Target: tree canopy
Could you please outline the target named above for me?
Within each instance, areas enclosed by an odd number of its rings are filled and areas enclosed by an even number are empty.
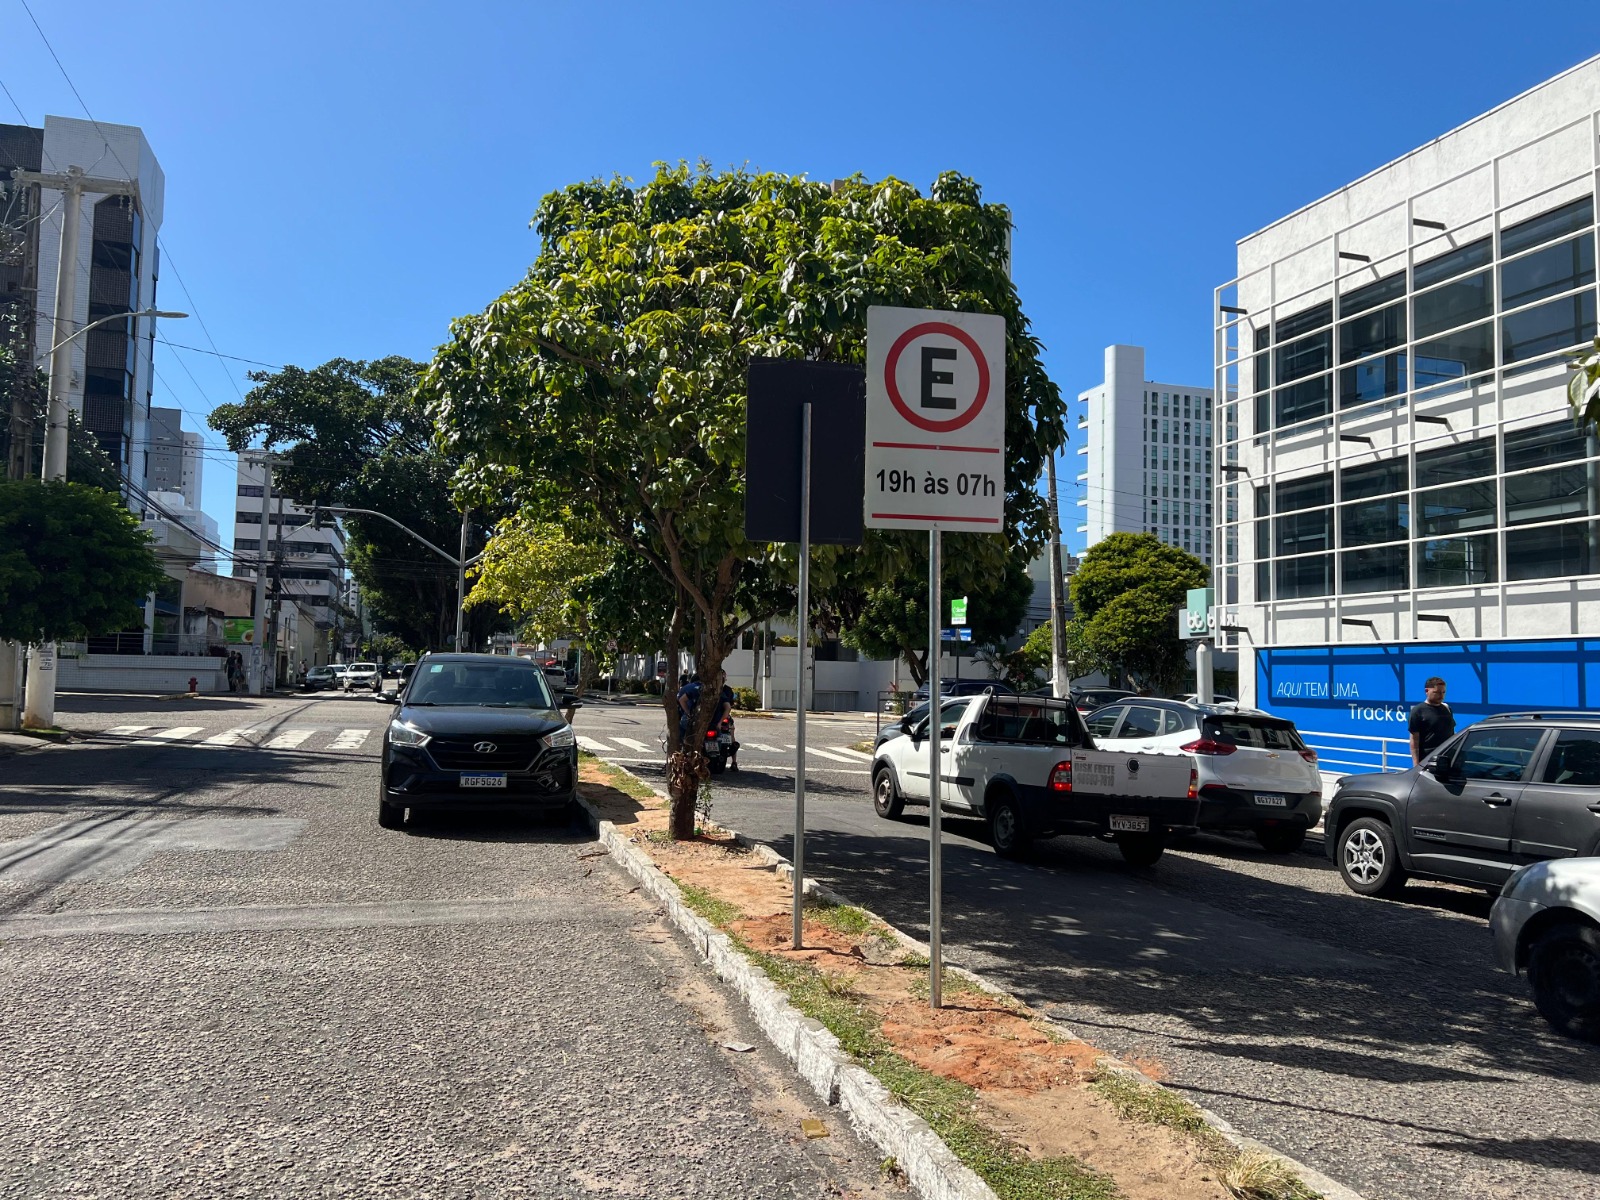
[[[643,187],[622,179],[577,183],[545,197],[534,219],[542,249],[525,278],[478,314],[458,319],[422,384],[447,453],[462,463],[457,482],[465,495],[500,496],[508,489],[536,505],[567,504],[586,513],[662,583],[674,602],[662,618],[669,652],[681,636],[693,646],[702,674],[716,674],[741,629],[778,612],[794,575],[793,548],[749,544],[743,538],[745,378],[749,360],[757,356],[863,363],[867,307],[877,304],[996,313],[1007,317],[1007,537],[983,539],[971,554],[999,571],[1012,544],[1036,550],[1045,529],[1043,501],[1033,487],[1045,455],[1064,440],[1064,404],[1046,374],[1008,274],[1009,215],[1002,206],[982,204],[977,184],[951,172],[940,176],[926,198],[904,181],[849,179],[831,187],[791,176],[665,166]],[[813,586],[826,597],[843,556],[865,554],[884,562],[884,578],[915,569],[916,537],[873,537],[862,552],[819,547],[813,561]],[[674,769],[674,831],[692,830],[692,775]],[[708,690],[694,728],[703,732],[716,706]]]
[[[123,630],[136,622],[145,596],[166,578],[138,521],[112,492],[78,482],[0,481],[0,639],[34,644],[75,639]]]
[[[210,417],[211,426],[223,434],[232,450],[286,448],[287,460],[274,467],[274,489],[303,504],[330,503],[381,511],[453,554],[458,550],[462,518],[451,491],[456,466],[434,443],[432,423],[415,396],[422,365],[399,355],[371,361],[336,359],[310,370],[290,365],[277,372],[252,372],[254,384],[242,403],[217,405]],[[445,645],[455,628],[457,569],[387,522],[354,515],[346,519],[349,565],[379,628],[397,635],[411,647],[436,648]],[[479,641],[499,619],[493,608],[482,608],[472,622],[473,641]],[[484,535],[475,525],[469,537],[469,557],[483,547]]]
[[[1071,580],[1071,596],[1076,616],[1069,630],[1069,656],[1077,660],[1077,674],[1119,666],[1156,691],[1171,690],[1185,671],[1187,646],[1177,633],[1175,610],[1185,603],[1187,590],[1207,586],[1210,571],[1201,560],[1148,534],[1115,533],[1089,548]]]

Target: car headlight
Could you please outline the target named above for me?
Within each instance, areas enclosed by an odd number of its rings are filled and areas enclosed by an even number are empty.
[[[429,742],[430,736],[396,719],[392,721],[389,727],[389,739],[391,744],[412,747],[423,747]]]
[[[565,725],[545,736],[544,740],[547,747],[553,749],[559,749],[572,747],[576,741],[575,735],[570,725]]]

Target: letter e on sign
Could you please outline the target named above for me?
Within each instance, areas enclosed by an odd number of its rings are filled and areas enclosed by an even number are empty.
[[[866,482],[864,520],[867,527],[1002,532],[1004,522],[1005,322],[1001,316],[873,306],[868,313]]]

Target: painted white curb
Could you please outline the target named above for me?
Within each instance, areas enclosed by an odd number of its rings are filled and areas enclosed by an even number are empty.
[[[799,1013],[764,973],[742,956],[727,936],[690,910],[675,884],[610,821],[603,820],[580,794],[579,800],[600,842],[664,909],[676,927],[690,939],[720,978],[737,990],[771,1043],[787,1057],[822,1100],[845,1111],[856,1130],[891,1157],[924,1200],[999,1200],[981,1178],[963,1164],[925,1121],[897,1102],[876,1078],[853,1062],[822,1024]],[[1325,1200],[1366,1200],[1361,1194],[1265,1144],[1238,1133],[1224,1118],[1186,1099],[1218,1135],[1239,1150],[1264,1153],[1282,1161]],[[792,878],[792,864],[769,846],[721,825],[717,826],[784,878]],[[1150,1087],[1163,1086],[1111,1055],[1101,1055],[1095,1066]],[[1006,991],[972,972],[947,962],[945,969],[993,996],[1015,1001]],[[861,908],[909,950],[927,957],[930,948],[871,911]],[[807,877],[803,892],[838,906],[852,903],[829,887]],[[1087,1041],[1069,1027],[1040,1013],[1034,1016],[1069,1040]],[[659,790],[617,764],[606,763],[666,799]]]

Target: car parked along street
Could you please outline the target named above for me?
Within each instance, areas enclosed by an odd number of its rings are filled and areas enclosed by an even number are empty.
[[[1530,712],[1493,715],[1457,734],[1415,767],[1401,772],[1345,776],[1335,793],[1326,818],[1327,852],[1352,890],[1364,895],[1393,896],[1413,875],[1498,890],[1518,868],[1537,861],[1600,854],[1600,713]]]
[[[1600,1042],[1600,858],[1587,857],[1544,861],[1521,868],[1506,883],[1491,912],[1490,923],[1498,963],[1504,970],[1528,976],[1538,1010],[1553,1028],[1569,1036]]]
[[[1208,831],[1250,831],[1266,851],[1288,854],[1299,848],[1322,814],[1321,778],[1316,753],[1303,743],[1292,722],[1262,712],[1225,705],[1205,706],[1171,700],[1133,698],[1095,710],[1085,724],[1101,749],[1181,751],[1193,756],[1199,779],[1200,808],[1199,827]]]

